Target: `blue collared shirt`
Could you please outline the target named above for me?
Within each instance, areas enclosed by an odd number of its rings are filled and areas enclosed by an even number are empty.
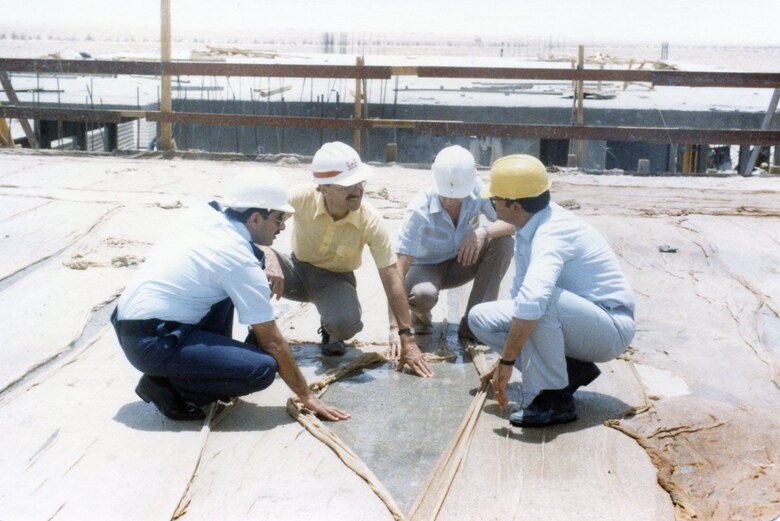
[[[569,291],[590,301],[609,309],[622,306],[633,312],[635,307],[633,293],[620,267],[616,256],[602,235],[589,224],[569,211],[551,201],[549,207],[537,213],[521,228],[516,232],[515,261],[516,272],[511,293],[515,303],[514,316],[526,320],[538,320],[546,311],[549,299],[555,287]]]
[[[254,253],[249,232],[244,224],[227,218],[223,213],[204,203],[187,211],[185,215],[161,236],[147,260],[124,291],[118,302],[118,320],[157,319],[192,324],[198,323],[214,304],[229,297],[237,309],[240,322],[247,325],[264,323],[274,320],[268,281],[259,260]]]
[[[478,196],[482,185],[478,182],[477,187],[462,201],[457,224],[453,223],[449,215],[442,206],[439,196],[430,188],[418,192],[407,207],[398,238],[396,253],[413,257],[413,264],[436,264],[456,257],[458,248],[470,233],[480,226],[480,213],[492,222],[496,220],[496,214],[489,201]]]

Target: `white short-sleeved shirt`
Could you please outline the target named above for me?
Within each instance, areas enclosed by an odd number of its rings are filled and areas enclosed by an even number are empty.
[[[118,302],[118,320],[158,319],[197,325],[214,304],[229,297],[237,309],[240,322],[248,325],[268,322],[274,319],[268,281],[258,258],[254,255],[249,232],[243,223],[232,220],[205,203],[187,211],[185,215],[161,236],[147,260],[124,291]]]
[[[453,223],[449,215],[443,207],[439,196],[430,188],[418,192],[407,207],[398,238],[396,253],[413,257],[413,264],[436,264],[456,257],[458,248],[470,233],[480,226],[480,214],[484,215],[491,222],[496,221],[496,213],[489,200],[480,198],[481,183],[478,182],[473,191],[462,201],[457,223]]]
[[[516,270],[511,295],[515,302],[514,317],[526,320],[537,320],[545,313],[549,299],[555,287],[561,288],[607,308],[625,307],[633,313],[635,306],[633,294],[614,253],[603,236],[590,225],[569,211],[551,201],[549,207],[537,213],[516,233],[515,260]]]

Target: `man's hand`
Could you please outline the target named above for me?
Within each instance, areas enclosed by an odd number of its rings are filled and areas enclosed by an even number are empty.
[[[337,421],[349,419],[351,415],[335,407],[328,405],[313,394],[309,394],[301,397],[302,403],[310,410],[322,418],[332,421]]]
[[[401,339],[401,348],[398,371],[402,371],[405,365],[408,365],[412,372],[418,376],[425,377],[432,377],[434,374],[425,361],[419,348],[414,340],[411,336],[404,335]]]
[[[501,407],[505,407],[509,404],[506,394],[506,386],[512,374],[513,366],[503,365],[499,364],[493,368],[492,384],[496,399]]]
[[[458,262],[465,266],[468,266],[476,263],[483,248],[486,242],[487,235],[487,231],[484,227],[480,227],[469,234],[458,249]]]
[[[480,377],[481,384],[484,386],[490,383],[499,364],[495,362],[492,367],[483,374]]]
[[[389,336],[387,358],[391,360],[397,360],[401,353],[401,342],[397,326],[391,326],[389,332]]]
[[[271,297],[272,299],[275,295],[278,301],[282,298],[284,291],[284,276],[278,258],[275,253],[268,248],[263,250],[266,252],[265,259],[265,273],[268,280],[271,291]]]

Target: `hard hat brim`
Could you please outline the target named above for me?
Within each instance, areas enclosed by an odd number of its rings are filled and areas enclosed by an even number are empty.
[[[367,180],[370,176],[372,168],[364,163],[360,163],[355,169],[347,172],[343,172],[331,178],[319,178],[315,177],[311,180],[318,185],[327,185],[332,184],[346,187],[354,185]]]

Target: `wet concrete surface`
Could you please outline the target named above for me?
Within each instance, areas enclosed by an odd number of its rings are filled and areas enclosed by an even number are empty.
[[[436,375],[432,378],[422,378],[396,371],[391,363],[366,370],[331,385],[324,397],[327,401],[347,410],[352,414],[352,421],[333,423],[328,425],[372,470],[394,498],[402,511],[408,512],[425,482],[460,425],[472,400],[472,390],[480,384],[469,357],[458,356],[455,361],[430,364]]]

